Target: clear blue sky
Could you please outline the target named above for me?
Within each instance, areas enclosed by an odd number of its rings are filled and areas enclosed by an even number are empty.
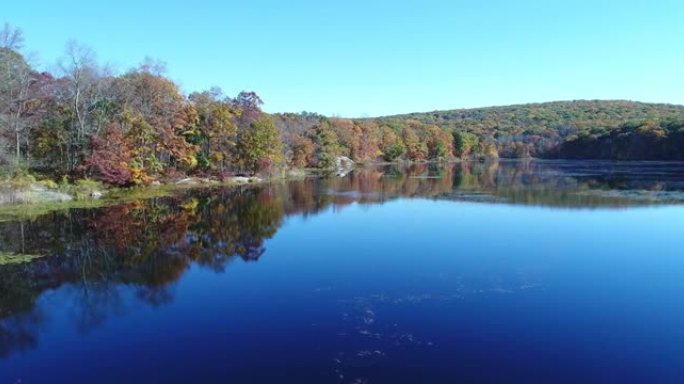
[[[94,48],[100,61],[112,63],[123,72],[148,56],[167,62],[168,74],[187,92],[218,85],[230,96],[242,90],[255,90],[265,101],[264,109],[269,112],[313,112],[351,117],[569,99],[623,99],[684,104],[684,0],[582,0],[564,1],[542,0],[363,1],[351,0],[325,1],[236,1],[202,0],[193,1],[91,0],[55,1],[7,0],[0,3],[0,19],[24,30],[27,52],[37,52],[42,68],[51,69],[70,38]]]

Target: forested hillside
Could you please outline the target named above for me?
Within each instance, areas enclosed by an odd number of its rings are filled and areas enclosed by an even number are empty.
[[[623,160],[684,160],[684,119],[670,119],[651,119],[640,122],[626,123],[617,128],[598,135],[587,132],[582,132],[571,139],[564,142],[555,150],[548,153],[549,157],[572,159],[600,159]]]
[[[295,143],[294,154],[298,164],[310,163],[309,159],[315,158],[314,144],[307,139],[325,135],[329,143],[323,146],[323,152],[344,153],[357,160],[374,160],[380,157],[388,162],[398,159],[421,160],[448,158],[526,158],[530,157],[555,158],[633,160],[675,160],[684,158],[681,154],[684,119],[684,106],[623,101],[578,100],[573,101],[429,112],[365,119],[327,118],[313,114],[287,114],[274,116],[287,142]]]
[[[419,113],[379,118],[378,122],[385,124],[398,124],[409,121],[414,121],[428,125],[435,125],[464,136],[466,141],[478,142],[480,147],[475,150],[481,152],[483,147],[490,143],[495,144],[499,157],[549,157],[568,156],[574,158],[653,159],[660,158],[672,158],[672,152],[661,153],[659,149],[648,150],[644,148],[624,148],[624,140],[612,142],[612,137],[629,135],[632,140],[638,140],[641,135],[657,135],[661,144],[675,139],[678,130],[674,121],[684,121],[684,106],[664,104],[651,104],[627,101],[578,100],[574,101],[545,103]],[[605,149],[601,152],[572,150],[578,146],[589,145],[595,149],[600,141],[601,146],[615,145],[610,151]],[[634,132],[634,127],[641,127],[638,132]]]
[[[0,31],[0,176],[8,178],[18,174],[37,173],[53,179],[93,178],[113,185],[147,184],[160,179],[175,179],[191,174],[222,176],[234,174],[275,173],[288,168],[331,167],[338,156],[348,156],[356,162],[449,160],[464,158],[532,157],[589,159],[652,160],[683,159],[684,106],[617,101],[576,101],[443,111],[364,119],[331,118],[312,113],[266,114],[261,109],[263,102],[256,93],[244,91],[235,96],[226,96],[218,87],[186,94],[165,74],[163,65],[149,60],[122,73],[117,73],[98,63],[91,49],[75,43],[69,43],[54,74],[37,70],[23,54],[23,38],[21,31],[7,26]]]

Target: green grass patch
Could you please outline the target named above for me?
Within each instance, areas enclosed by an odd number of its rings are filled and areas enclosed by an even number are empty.
[[[6,253],[0,252],[0,266],[16,265],[25,263],[29,263],[37,259],[44,257],[44,255],[30,255],[24,254]]]

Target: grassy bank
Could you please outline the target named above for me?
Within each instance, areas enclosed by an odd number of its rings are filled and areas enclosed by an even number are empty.
[[[97,181],[86,179],[76,181],[72,183],[56,183],[50,180],[37,180],[32,176],[28,176],[0,181],[0,191],[10,192],[29,191],[33,188],[67,195],[71,197],[71,201],[38,201],[32,202],[0,204],[0,221],[29,220],[44,214],[78,208],[95,208],[132,201],[170,196],[190,189],[232,187],[243,185],[254,185],[281,180],[288,180],[306,177],[314,173],[308,170],[293,172],[275,177],[259,178],[232,177],[221,180],[191,177],[155,184],[122,188],[108,187]]]

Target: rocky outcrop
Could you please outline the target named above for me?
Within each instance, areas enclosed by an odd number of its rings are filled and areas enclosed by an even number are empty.
[[[335,160],[335,167],[337,176],[342,177],[346,176],[350,172],[354,169],[354,162],[349,158],[345,156],[338,156]]]
[[[189,177],[176,181],[177,186],[178,185],[183,185],[192,186],[206,184],[218,184],[218,181],[213,179],[207,178]]]
[[[207,178],[189,177],[177,181],[176,185],[194,186],[220,184],[219,181],[212,178]],[[252,176],[254,177],[235,176],[228,179],[231,182],[239,185],[251,183],[255,183],[263,181],[261,178]]]
[[[240,185],[250,183],[255,183],[263,181],[261,178],[257,177],[251,177],[238,176],[230,178],[230,181],[236,184]]]

